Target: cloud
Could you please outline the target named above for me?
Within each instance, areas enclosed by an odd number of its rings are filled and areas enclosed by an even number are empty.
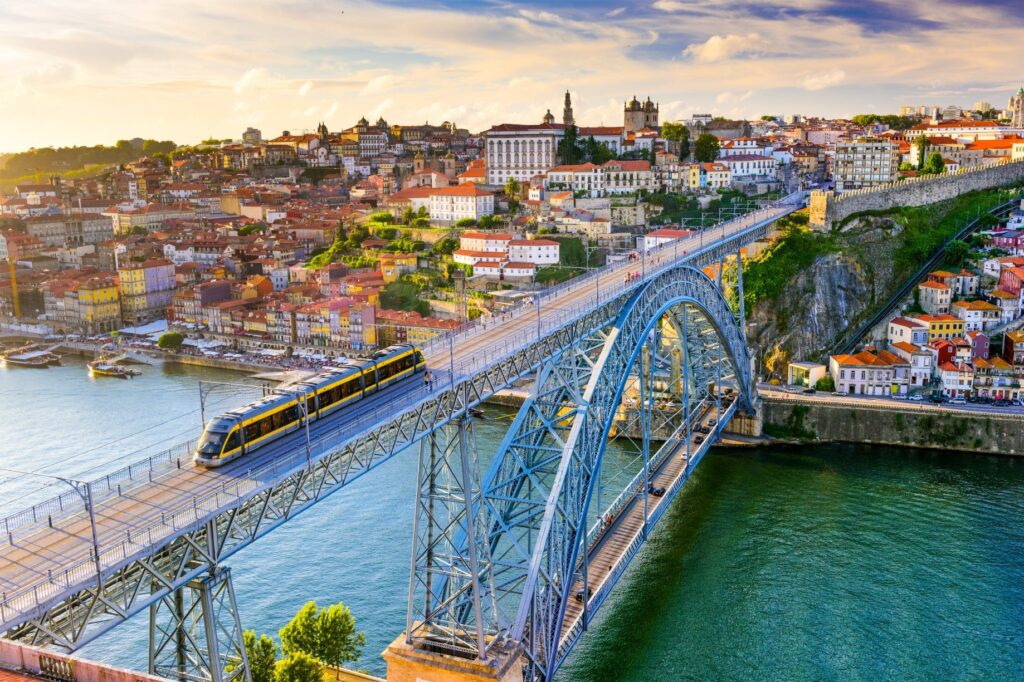
[[[714,63],[752,52],[757,50],[761,41],[760,35],[756,33],[750,33],[744,36],[730,34],[725,36],[713,35],[703,43],[690,45],[682,51],[684,56],[692,57],[699,63]]]
[[[260,67],[258,68],[252,68],[245,72],[236,82],[234,86],[234,93],[241,94],[257,87],[268,80],[269,75],[267,69]]]
[[[304,96],[308,94],[311,90],[313,86],[311,81],[307,80],[300,86],[297,92],[298,96]]]
[[[737,95],[731,92],[723,92],[718,94],[715,99],[715,104],[723,104],[732,102],[741,103],[746,101],[753,97],[755,93],[754,90],[748,90],[741,94]]]
[[[846,73],[841,69],[833,69],[826,72],[806,76],[803,80],[803,86],[805,90],[812,91],[819,91],[842,83],[846,78]]]
[[[606,13],[605,17],[613,18],[618,16],[622,14],[626,11],[626,7],[619,7],[614,9],[613,9]]]

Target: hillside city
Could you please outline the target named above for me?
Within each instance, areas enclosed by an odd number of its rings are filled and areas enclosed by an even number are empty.
[[[851,120],[790,116],[735,121],[700,114],[684,121],[661,122],[658,102],[634,97],[624,103],[621,126],[589,126],[576,120],[569,91],[557,119],[550,108],[533,122],[501,123],[476,133],[452,123],[408,125],[362,119],[338,132],[321,121],[314,129],[270,135],[250,127],[238,139],[208,140],[192,146],[138,139],[121,141],[113,151],[133,160],[67,173],[56,172],[62,150],[37,150],[6,159],[9,168],[49,162],[49,171],[15,181],[0,202],[0,258],[9,264],[0,275],[0,315],[12,326],[103,344],[116,336],[151,349],[170,330],[169,349],[209,357],[303,366],[404,342],[418,344],[530,300],[530,293],[692,235],[799,189],[842,192],[883,186],[903,178],[950,174],[1024,159],[1024,87],[999,112],[984,100],[969,107],[905,106],[897,114],[856,116]],[[909,395],[934,384],[947,399],[1016,400],[1024,396],[1024,333],[1011,329],[1021,319],[1024,296],[1024,212],[1018,211],[974,236],[974,269],[933,272],[918,285],[912,306],[889,322],[886,348],[869,345],[858,353],[833,355],[827,366],[796,362],[797,383],[860,395]],[[990,352],[992,332],[999,333],[1003,345]]]

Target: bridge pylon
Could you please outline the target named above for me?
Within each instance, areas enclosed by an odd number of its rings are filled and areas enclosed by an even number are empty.
[[[196,578],[150,605],[149,673],[180,682],[252,682],[243,641],[243,632],[239,618],[229,568],[219,565],[207,576]]]

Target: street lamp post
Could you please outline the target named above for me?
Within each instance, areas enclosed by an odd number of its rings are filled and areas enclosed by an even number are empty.
[[[0,470],[23,475],[36,476],[58,481],[67,485],[82,499],[89,517],[92,543],[92,556],[96,572],[97,587],[102,588],[102,578],[97,528],[91,483],[63,477],[35,472],[24,471],[7,467],[0,467]]]

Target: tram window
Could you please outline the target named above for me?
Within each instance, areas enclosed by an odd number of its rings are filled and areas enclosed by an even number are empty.
[[[306,409],[308,414],[314,414],[317,409],[316,403],[316,399],[315,395],[311,395],[306,401]],[[294,421],[297,416],[291,419],[290,421]]]
[[[247,442],[251,442],[256,439],[260,437],[260,429],[259,422],[253,422],[245,427],[245,438]]]
[[[231,433],[227,439],[224,449],[225,453],[230,451],[239,447],[240,429],[234,429]]]

